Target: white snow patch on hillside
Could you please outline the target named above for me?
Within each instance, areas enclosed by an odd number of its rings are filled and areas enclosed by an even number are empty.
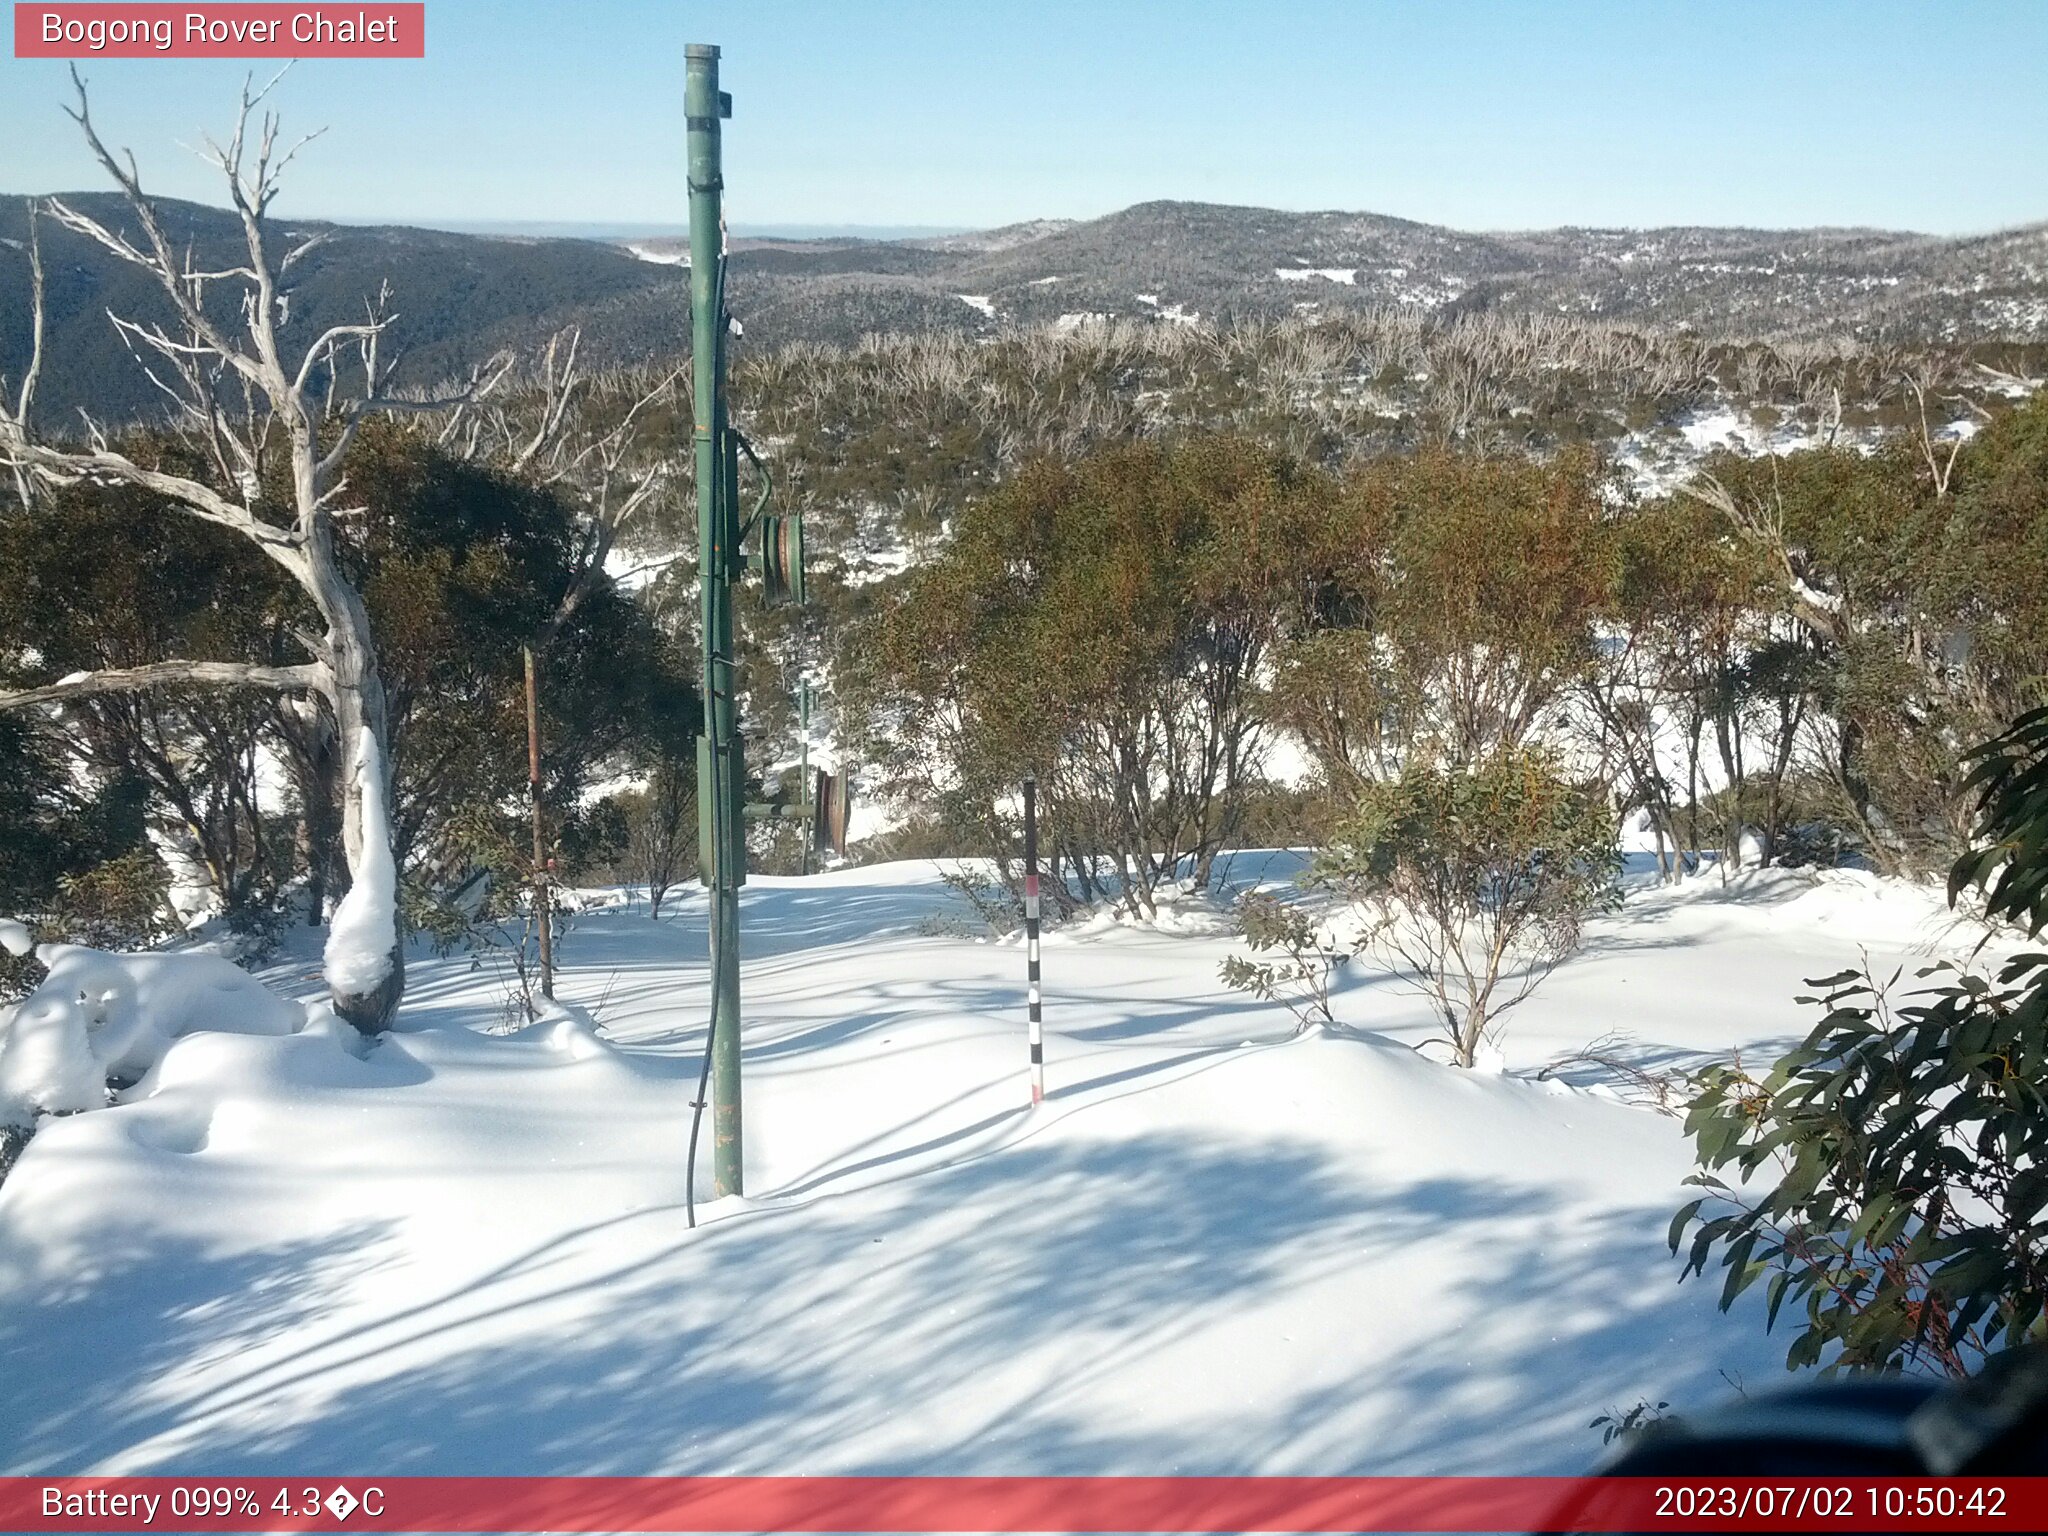
[[[1313,278],[1319,278],[1335,283],[1350,285],[1355,284],[1357,268],[1276,268],[1273,275],[1284,281],[1306,281]]]
[[[1701,461],[1714,451],[1727,451],[1749,456],[1796,453],[1822,447],[1831,441],[1867,452],[1871,439],[1848,429],[1831,433],[1816,424],[1792,418],[1767,427],[1732,403],[1723,401],[1695,408],[1667,427],[1626,433],[1616,445],[1613,459],[1637,494],[1648,497],[1668,494],[1695,473]]]
[[[637,242],[628,242],[624,248],[638,260],[657,264],[689,266],[691,261],[688,247],[659,248]]]
[[[1760,1061],[1814,1022],[1791,998],[1865,949],[1883,971],[1940,943],[1938,895],[1870,877],[1772,875],[1637,891],[1512,1019],[1494,1073],[1459,1073],[1408,1048],[1434,1031],[1428,1006],[1372,972],[1347,967],[1333,997],[1344,1031],[1297,1034],[1290,1014],[1220,987],[1216,966],[1242,946],[1216,924],[1230,891],[1165,903],[1180,924],[1065,932],[1045,953],[1048,1104],[1028,1109],[1021,951],[940,933],[930,920],[962,909],[927,862],[792,879],[753,876],[743,894],[748,1198],[699,1205],[700,1228],[684,1225],[682,1159],[707,1007],[703,896],[691,885],[660,924],[641,907],[585,912],[560,952],[562,1011],[512,1036],[493,1036],[503,991],[462,957],[415,956],[403,1030],[357,1056],[335,1026],[275,1037],[189,1032],[126,1103],[44,1123],[0,1191],[0,1345],[14,1398],[0,1421],[0,1471],[327,1476],[372,1467],[426,1473],[1537,1473],[1581,1470],[1599,1453],[1588,1419],[1646,1396],[1685,1411],[1777,1373],[1785,1339],[1763,1333],[1760,1298],[1717,1312],[1718,1279],[1680,1285],[1663,1236],[1692,1162],[1676,1120],[1617,1102],[1596,1067],[1533,1071],[1610,1030],[1647,1070],[1742,1051]],[[1229,884],[1287,888],[1301,856],[1254,849],[1225,860]],[[279,963],[277,984],[308,987],[302,954]],[[576,1015],[604,999],[601,1029]]]
[[[967,294],[955,294],[960,300],[989,318],[996,317],[996,310],[991,296]]]
[[[615,545],[606,553],[602,568],[616,589],[629,593],[636,592],[657,580],[678,561],[691,552],[680,550],[628,550]]]

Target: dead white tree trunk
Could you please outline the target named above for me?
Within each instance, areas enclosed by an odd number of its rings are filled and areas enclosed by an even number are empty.
[[[278,339],[289,309],[285,284],[295,264],[324,237],[316,234],[274,257],[266,219],[283,171],[306,139],[279,153],[277,116],[267,110],[251,144],[251,116],[277,81],[253,93],[245,83],[232,137],[225,148],[208,139],[204,156],[222,172],[242,229],[247,261],[209,271],[174,251],[130,154],[117,160],[94,129],[84,84],[73,71],[78,105],[68,110],[124,198],[140,232],[133,237],[55,199],[43,205],[49,217],[150,275],[169,303],[173,325],[109,315],[140,365],[173,406],[177,424],[211,459],[219,486],[151,467],[117,449],[89,418],[84,445],[47,440],[31,420],[42,330],[40,283],[34,292],[36,350],[16,401],[0,400],[0,460],[12,468],[25,503],[40,486],[92,481],[136,485],[163,497],[168,508],[240,533],[287,573],[311,601],[321,628],[297,636],[312,659],[294,668],[174,661],[71,678],[50,686],[0,694],[0,711],[84,694],[176,684],[310,692],[334,714],[342,795],[342,837],[352,885],[331,926],[325,970],[336,1012],[367,1034],[388,1028],[404,987],[391,828],[391,757],[385,695],[365,602],[337,561],[336,526],[366,509],[345,507],[344,462],[360,422],[373,412],[439,410],[490,388],[482,370],[463,394],[443,399],[393,398],[378,344],[391,322],[388,289],[367,303],[363,322],[330,327],[289,360]],[[207,292],[225,285],[239,297],[239,324],[226,321]],[[289,505],[278,505],[278,484],[288,486]]]

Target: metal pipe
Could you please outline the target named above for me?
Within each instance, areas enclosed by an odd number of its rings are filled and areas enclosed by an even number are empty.
[[[718,85],[719,48],[695,43],[686,49],[686,130],[690,228],[694,447],[699,529],[699,572],[704,711],[708,750],[700,756],[712,782],[699,785],[700,843],[708,867],[701,872],[711,894],[707,925],[713,998],[707,1045],[712,1081],[715,1195],[744,1193],[740,1068],[739,895],[744,856],[731,597],[731,585],[740,573],[735,490],[737,449],[727,421],[725,390],[724,240],[720,122],[731,110]]]

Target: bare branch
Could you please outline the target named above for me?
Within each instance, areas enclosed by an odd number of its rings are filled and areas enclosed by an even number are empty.
[[[121,692],[135,692],[170,686],[188,686],[212,688],[254,688],[275,691],[325,690],[330,684],[328,670],[317,662],[283,668],[242,663],[175,660],[77,675],[54,684],[24,690],[0,691],[0,713],[42,704]]]
[[[1768,553],[1781,571],[1794,616],[1814,634],[1828,641],[1841,639],[1841,621],[1814,594],[1797,569],[1785,538],[1782,509],[1757,503],[1742,506],[1716,477],[1703,471],[1677,487],[1679,493],[1722,514],[1740,536]]]
[[[146,468],[102,445],[90,451],[57,450],[22,441],[12,423],[7,423],[6,436],[0,436],[0,462],[31,470],[50,483],[67,484],[94,479],[135,485],[166,497],[186,513],[244,534],[302,581],[305,574],[301,534],[260,521],[247,510],[199,481]],[[95,442],[104,445],[104,436],[94,427]]]
[[[31,344],[29,361],[24,373],[11,419],[7,415],[4,399],[0,399],[0,434],[25,433],[29,430],[36,386],[43,361],[45,333],[45,279],[40,246],[38,203],[31,197],[26,204],[28,247],[31,281]],[[11,465],[17,495],[22,505],[28,507],[32,499],[32,479],[21,465]]]

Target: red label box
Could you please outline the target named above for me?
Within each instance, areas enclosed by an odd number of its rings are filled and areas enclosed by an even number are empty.
[[[14,4],[14,51],[17,58],[424,58],[426,4],[358,0],[354,3],[181,3],[23,3]]]

